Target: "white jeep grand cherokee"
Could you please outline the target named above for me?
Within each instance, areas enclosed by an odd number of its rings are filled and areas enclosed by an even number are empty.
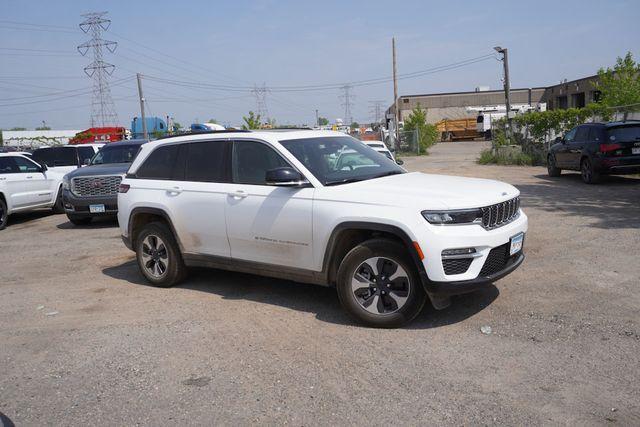
[[[491,180],[409,173],[383,155],[341,132],[299,130],[295,131],[227,131],[176,136],[145,144],[119,188],[118,217],[124,243],[136,253],[141,272],[153,285],[165,287],[180,283],[190,266],[214,267],[336,287],[342,306],[356,319],[371,326],[396,327],[413,319],[421,310],[428,296],[438,310],[449,305],[449,296],[474,291],[514,271],[524,260],[522,248],[528,220],[519,207],[519,191],[511,185]]]

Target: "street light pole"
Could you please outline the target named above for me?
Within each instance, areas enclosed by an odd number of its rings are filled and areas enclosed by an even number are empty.
[[[502,58],[504,74],[504,83],[505,99],[507,119],[507,138],[508,140],[510,135],[511,129],[511,112],[510,89],[509,67],[508,60],[508,49],[498,46],[493,49],[502,54]]]

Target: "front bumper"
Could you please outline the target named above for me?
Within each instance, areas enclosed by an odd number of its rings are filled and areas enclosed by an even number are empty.
[[[480,276],[474,279],[455,281],[438,282],[430,280],[426,272],[421,272],[420,275],[423,285],[427,293],[432,297],[444,297],[472,292],[482,288],[504,277],[512,272],[521,265],[525,258],[525,254],[521,251],[513,256],[505,263],[505,268],[493,274],[485,276]]]
[[[69,190],[63,190],[63,203],[66,214],[89,216],[97,216],[112,215],[116,214],[118,210],[117,205],[117,194],[106,196],[79,197],[75,195]],[[105,207],[105,213],[90,213],[89,205],[103,204]]]

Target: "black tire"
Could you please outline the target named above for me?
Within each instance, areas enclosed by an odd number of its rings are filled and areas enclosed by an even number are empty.
[[[600,182],[600,174],[594,169],[593,164],[589,158],[586,157],[581,160],[581,174],[583,182],[590,184],[596,184]]]
[[[58,192],[55,203],[52,208],[53,213],[58,214],[64,213],[65,212],[62,194],[62,187],[60,187],[58,191]]]
[[[89,225],[88,224],[92,222],[92,218],[87,216],[83,216],[67,214],[68,220],[73,224],[77,226]]]
[[[137,262],[141,272],[150,283],[157,287],[170,287],[179,283],[186,277],[187,269],[184,264],[180,250],[173,234],[166,224],[159,222],[146,224],[138,235],[134,246],[136,253]],[[155,239],[155,248],[153,244],[149,245]],[[154,275],[154,271],[158,273]]]
[[[427,297],[421,283],[419,275],[414,263],[405,248],[400,244],[394,241],[385,239],[373,239],[362,243],[351,250],[344,258],[339,267],[337,277],[337,291],[339,299],[344,309],[357,321],[368,326],[383,328],[392,328],[401,326],[413,320],[421,311],[426,301]],[[372,270],[366,261],[377,258],[376,269],[379,274]],[[388,278],[400,272],[404,274],[389,283]],[[362,283],[362,288],[354,289],[352,282],[357,286]],[[405,301],[400,306],[397,301],[399,297]],[[367,276],[368,272],[373,273],[375,277]],[[369,306],[369,311],[365,308],[365,304]],[[393,268],[394,262],[397,268]]]
[[[5,202],[1,197],[0,200],[0,230],[2,230],[7,227],[8,217],[8,211],[7,206]]]
[[[561,175],[562,169],[558,168],[556,165],[555,160],[555,156],[554,156],[550,154],[547,159],[547,163],[548,175],[551,177],[558,177]]]

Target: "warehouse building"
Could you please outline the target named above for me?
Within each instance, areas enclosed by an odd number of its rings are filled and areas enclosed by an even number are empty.
[[[401,121],[405,120],[418,105],[427,110],[427,122],[433,124],[445,119],[452,120],[474,117],[473,113],[468,112],[466,107],[477,106],[493,106],[505,104],[504,90],[489,90],[480,87],[473,91],[400,96],[398,100]],[[548,109],[580,108],[599,99],[599,92],[595,89],[594,84],[599,79],[597,75],[571,81],[565,81],[553,86],[511,89],[511,105],[517,105],[528,104],[535,108],[544,103]],[[394,117],[395,104],[387,109],[387,121]]]

